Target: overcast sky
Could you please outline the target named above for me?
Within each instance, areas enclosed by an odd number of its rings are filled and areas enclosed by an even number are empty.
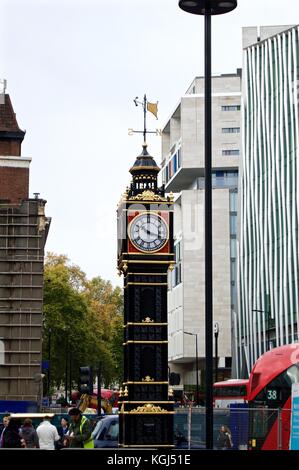
[[[0,77],[8,80],[7,91],[11,97],[20,127],[27,131],[22,150],[23,156],[32,157],[30,193],[38,192],[47,200],[46,213],[53,219],[46,247],[48,251],[66,254],[91,277],[99,275],[116,285],[122,282],[116,272],[116,208],[121,194],[130,180],[128,170],[141,149],[141,136],[128,136],[128,127],[142,128],[142,111],[133,104],[133,98],[146,94],[150,101],[159,101],[159,122],[150,114],[148,127],[161,128],[195,76],[204,74],[203,44],[203,19],[180,11],[176,0],[0,0]],[[232,13],[213,19],[213,74],[231,73],[242,66],[241,27],[246,26],[299,23],[299,1],[285,0],[281,9],[281,0],[239,0],[237,9]],[[149,150],[159,163],[161,158],[160,137],[149,137]]]

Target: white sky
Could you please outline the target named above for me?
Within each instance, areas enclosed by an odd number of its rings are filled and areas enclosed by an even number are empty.
[[[204,26],[202,17],[186,14],[178,8],[178,0],[0,0],[0,77],[8,80],[7,92],[10,94],[20,127],[27,130],[22,149],[23,156],[32,157],[30,193],[37,192],[47,201],[46,214],[53,218],[46,248],[50,251],[66,254],[87,273],[88,277],[99,275],[117,285],[122,283],[116,272],[116,208],[121,194],[130,180],[128,170],[141,150],[141,136],[128,137],[128,127],[143,129],[142,108],[136,108],[132,100],[137,96],[141,99],[145,92],[150,102],[159,101],[159,121],[149,114],[148,126],[154,129],[163,125],[195,76],[204,74],[203,41]],[[213,19],[213,74],[233,73],[242,65],[241,26],[285,24],[297,24],[299,17],[299,0],[238,0],[238,7],[234,12]],[[160,164],[160,137],[148,137],[150,152]]]

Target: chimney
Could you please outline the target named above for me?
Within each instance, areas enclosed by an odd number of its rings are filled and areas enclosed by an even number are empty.
[[[0,102],[0,203],[5,201],[10,204],[18,204],[24,199],[28,199],[29,195],[29,167],[31,159],[21,157],[21,145],[26,133],[19,128],[9,95],[7,94],[2,94]]]

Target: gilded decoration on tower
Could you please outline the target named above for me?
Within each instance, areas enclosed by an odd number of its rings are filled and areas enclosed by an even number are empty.
[[[130,200],[150,201],[167,202],[167,198],[166,198],[154,193],[154,192],[150,190],[146,190],[139,194],[130,198]]]
[[[141,323],[152,323],[155,321],[150,318],[151,317],[147,317],[141,321],[143,322]]]
[[[148,374],[146,377],[141,380],[144,382],[154,382],[154,378],[151,378]]]
[[[167,413],[167,410],[163,409],[159,406],[156,406],[150,403],[149,403],[142,406],[138,406],[137,408],[130,411],[130,414],[153,413],[153,414],[158,413]]]

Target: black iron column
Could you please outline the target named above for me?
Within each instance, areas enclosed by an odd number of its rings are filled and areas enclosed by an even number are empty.
[[[205,341],[206,363],[205,377],[206,393],[206,449],[213,449],[213,291],[212,278],[213,280],[212,261],[212,105],[211,74],[211,15],[217,15],[227,13],[236,8],[237,4],[237,0],[179,0],[179,7],[183,10],[189,13],[205,16],[205,119]]]
[[[213,277],[212,254],[212,117],[211,62],[211,17],[209,9],[205,14],[205,344],[206,366],[205,376],[206,408],[206,449],[213,449]]]

